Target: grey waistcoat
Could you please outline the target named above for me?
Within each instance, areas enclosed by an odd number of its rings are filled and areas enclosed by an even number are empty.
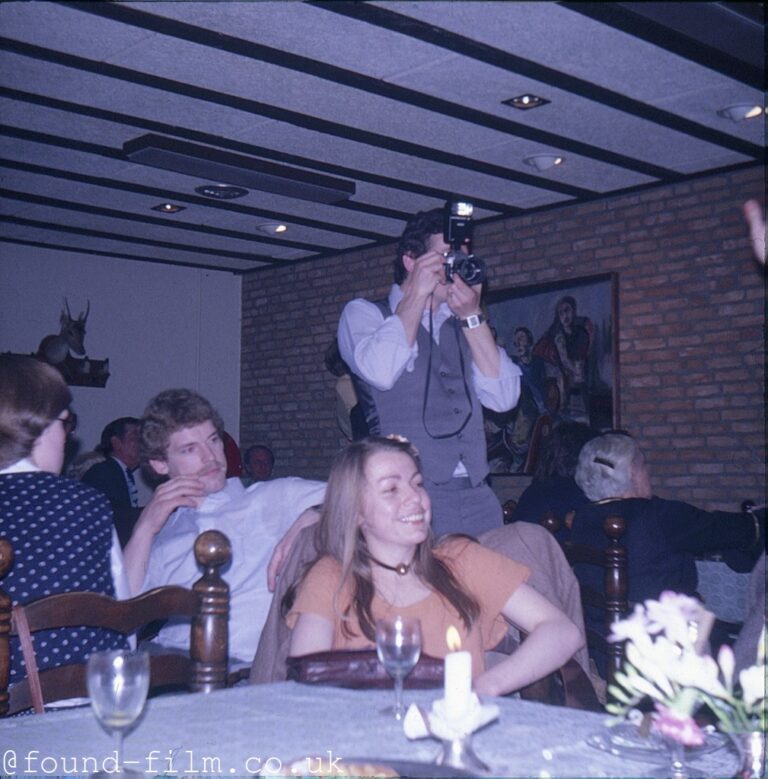
[[[439,345],[433,341],[428,400],[426,406],[426,429],[423,417],[424,394],[427,378],[431,336],[423,326],[419,327],[417,336],[418,354],[413,371],[405,371],[390,390],[382,391],[373,387],[358,376],[353,375],[359,401],[364,411],[369,430],[372,435],[401,434],[414,444],[419,451],[424,477],[435,483],[449,482],[459,459],[463,461],[473,485],[479,485],[488,473],[488,466],[481,406],[472,386],[472,361],[469,347],[454,318],[450,318],[441,326]],[[459,348],[462,352],[471,405],[467,399],[462,376]],[[385,317],[392,315],[387,301],[375,301]],[[471,417],[462,431],[457,432],[471,409]],[[432,438],[447,434],[453,434],[446,438]]]

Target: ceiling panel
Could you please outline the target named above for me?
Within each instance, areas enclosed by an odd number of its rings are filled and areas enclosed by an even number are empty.
[[[728,3],[653,4],[653,10],[639,3],[497,2],[133,2],[129,3],[15,2],[0,3],[0,245],[26,243],[54,251],[87,253],[248,273],[280,268],[396,239],[411,212],[437,207],[454,194],[475,201],[477,220],[494,219],[764,162],[765,116],[736,123],[717,114],[718,109],[740,102],[763,106],[763,4],[753,2],[745,16]],[[324,203],[253,189],[236,200],[212,200],[194,192],[201,183],[237,184],[143,165],[126,158],[122,144],[149,133],[245,158],[355,183],[355,193],[345,201]],[[527,92],[551,101],[541,108],[519,112],[501,101]],[[523,159],[548,151],[564,157],[564,164],[540,172]],[[258,227],[270,221],[289,227],[280,237],[267,237]],[[161,202],[174,202],[185,208],[175,216],[151,210]]]

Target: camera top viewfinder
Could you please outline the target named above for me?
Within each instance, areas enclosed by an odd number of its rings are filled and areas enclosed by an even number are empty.
[[[472,238],[473,222],[472,224],[473,207],[472,203],[456,200],[446,202],[444,210],[444,223],[443,232],[444,241],[451,246],[454,250],[458,250],[461,246]]]

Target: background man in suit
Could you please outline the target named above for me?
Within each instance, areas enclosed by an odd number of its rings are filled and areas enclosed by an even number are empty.
[[[133,417],[121,417],[110,422],[102,431],[100,445],[96,448],[106,456],[105,460],[92,466],[82,477],[82,481],[94,487],[106,495],[113,509],[115,524],[122,547],[127,543],[138,515],[138,495],[133,475],[140,462],[140,449],[139,442],[140,420]]]

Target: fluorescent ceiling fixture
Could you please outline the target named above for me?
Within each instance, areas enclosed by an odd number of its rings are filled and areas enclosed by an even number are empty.
[[[737,104],[725,107],[717,111],[718,116],[730,119],[735,122],[739,122],[745,120],[755,118],[761,115],[764,112],[762,106],[751,104]]]
[[[195,192],[211,199],[227,200],[240,198],[246,196],[250,192],[246,189],[241,187],[237,187],[225,184],[207,184],[195,188]]]
[[[153,134],[148,134],[122,144],[123,149],[130,161],[154,167],[178,172],[205,180],[223,183],[321,203],[332,203],[347,199],[355,193],[355,183],[313,172],[281,165],[252,157],[248,157]]]
[[[527,110],[545,105],[551,102],[539,96],[527,93],[502,101],[503,105],[504,104],[520,110]]]
[[[540,171],[544,171],[563,163],[565,158],[561,156],[553,154],[538,154],[534,155],[528,156],[523,159],[524,163],[535,168]]]

